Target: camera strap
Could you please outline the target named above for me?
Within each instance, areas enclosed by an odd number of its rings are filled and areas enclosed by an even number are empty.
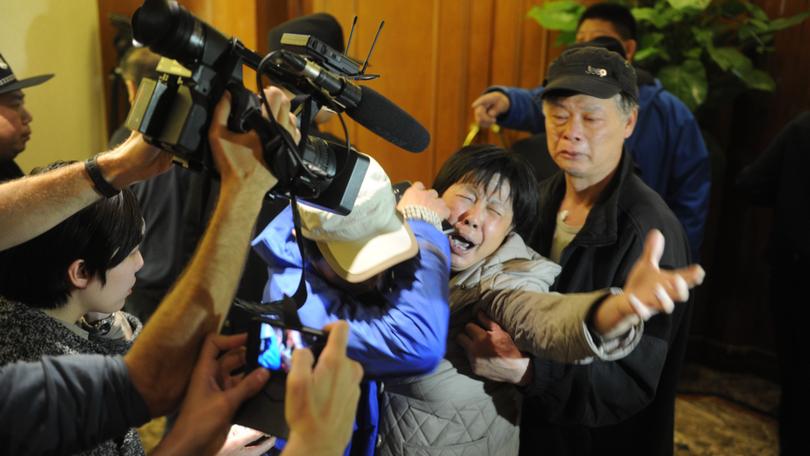
[[[294,194],[290,199],[290,203],[292,207],[294,230],[295,228],[295,237],[301,257],[301,273],[298,286],[296,291],[292,297],[285,294],[281,301],[281,308],[285,324],[289,327],[296,328],[301,327],[302,324],[298,315],[298,311],[305,303],[307,298],[306,281],[306,272],[307,262],[303,245],[300,217],[297,207],[297,202]]]

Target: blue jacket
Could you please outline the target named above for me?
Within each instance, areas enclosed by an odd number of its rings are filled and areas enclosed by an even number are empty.
[[[633,133],[625,142],[625,146],[632,156],[642,180],[662,197],[684,227],[689,241],[692,261],[698,261],[710,196],[711,174],[709,156],[698,125],[693,115],[683,103],[664,89],[657,79],[651,83],[639,85],[639,117]],[[540,133],[546,130],[540,100],[544,88],[540,86],[529,90],[518,88],[497,86],[489,89],[503,91],[509,98],[511,109],[498,118],[498,123],[503,127]]]
[[[329,285],[311,268],[307,269],[307,301],[299,310],[299,317],[304,325],[316,328],[340,319],[346,320],[350,327],[347,355],[363,365],[365,375],[352,443],[352,454],[374,455],[379,415],[376,379],[424,374],[432,371],[444,355],[449,319],[448,290],[450,266],[450,253],[447,238],[430,224],[412,219],[410,224],[420,248],[416,257],[391,268],[390,280],[382,293],[383,302],[364,303],[349,294]],[[302,264],[300,252],[291,231],[293,227],[291,208],[287,207],[251,242],[255,250],[268,264],[269,280],[264,293],[264,300],[278,300],[285,294],[293,296],[299,281]]]

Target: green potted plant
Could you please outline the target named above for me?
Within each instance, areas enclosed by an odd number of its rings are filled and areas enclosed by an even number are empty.
[[[758,6],[747,0],[621,0],[616,2],[630,7],[639,27],[638,33],[639,49],[635,56],[635,63],[655,75],[668,90],[681,99],[693,112],[705,105],[714,106],[727,102],[746,90],[774,91],[775,83],[771,75],[757,66],[758,56],[773,52],[773,37],[776,32],[799,24],[810,16],[810,10],[793,16],[772,19]],[[555,0],[531,8],[527,15],[546,29],[559,31],[558,44],[573,43],[577,22],[585,7],[573,0]]]

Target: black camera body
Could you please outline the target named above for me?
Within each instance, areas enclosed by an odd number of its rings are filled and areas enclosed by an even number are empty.
[[[368,157],[360,154],[348,144],[331,143],[315,137],[304,137],[297,147],[287,132],[277,124],[262,117],[260,100],[243,86],[242,65],[257,69],[263,60],[235,38],[228,39],[215,29],[197,18],[171,0],[146,0],[132,17],[134,37],[164,57],[157,69],[160,75],[157,80],[144,77],[126,122],[128,128],[141,132],[147,141],[174,154],[183,164],[191,169],[215,173],[207,137],[214,107],[227,89],[232,95],[232,109],[228,124],[229,129],[240,132],[256,130],[262,140],[264,160],[279,182],[271,193],[282,196],[294,196],[322,209],[344,215],[351,211],[369,162]],[[309,95],[311,106],[302,122],[310,122],[321,105],[344,110],[347,102],[339,96],[332,96],[336,89],[322,89],[307,79],[306,73],[292,68],[288,62],[310,61],[287,50],[279,50],[268,62],[264,72],[274,82],[296,93]]]

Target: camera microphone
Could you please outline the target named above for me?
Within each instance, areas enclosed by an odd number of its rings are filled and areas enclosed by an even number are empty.
[[[318,64],[295,53],[281,50],[280,55],[286,64],[290,66],[293,71],[304,76],[314,84],[328,93],[338,103],[346,108],[356,107],[360,101],[361,93],[360,87],[354,84],[344,77],[335,74],[325,69]]]
[[[345,112],[353,119],[380,137],[410,152],[420,152],[426,148],[430,141],[430,136],[426,129],[410,115],[382,95],[367,86],[358,86],[346,78],[326,70],[318,64],[297,54],[281,50],[280,54],[285,63],[294,71],[304,76],[314,84],[328,92],[337,102],[346,108]]]
[[[410,115],[385,97],[367,86],[361,86],[361,95],[360,102],[357,106],[346,110],[347,114],[353,119],[374,133],[388,141],[410,152],[421,152],[427,147],[430,141],[430,134],[421,124]]]

